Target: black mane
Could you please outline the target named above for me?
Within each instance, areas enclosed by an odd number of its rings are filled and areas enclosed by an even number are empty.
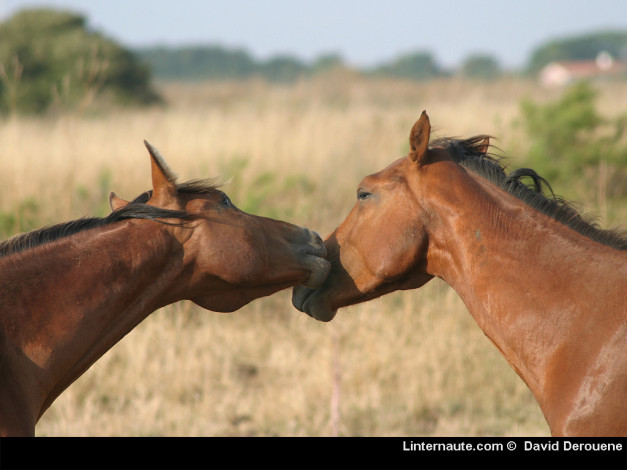
[[[196,215],[183,211],[164,209],[146,204],[152,196],[152,191],[147,191],[125,206],[102,218],[83,218],[39,229],[10,238],[0,243],[0,258],[17,253],[87,230],[101,227],[125,220],[132,219],[147,219],[166,224],[172,224],[162,219],[178,219],[183,222],[173,224],[177,225],[196,219]],[[216,184],[210,180],[195,180],[177,184],[177,192],[187,194],[205,194],[217,188]]]
[[[601,229],[590,215],[582,215],[567,201],[554,194],[549,183],[532,169],[521,168],[506,174],[504,164],[495,156],[485,152],[484,141],[489,136],[481,135],[464,140],[448,139],[439,139],[431,143],[431,147],[442,147],[446,149],[458,164],[474,172],[517,198],[529,206],[574,230],[584,236],[604,245],[620,250],[627,250],[627,237],[625,233],[617,229],[607,230]],[[523,183],[525,177],[531,181],[530,185]]]

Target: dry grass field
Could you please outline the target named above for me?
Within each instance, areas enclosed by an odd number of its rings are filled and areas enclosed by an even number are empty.
[[[369,303],[341,310],[333,322],[319,323],[292,308],[288,291],[254,302],[231,315],[205,311],[188,302],[172,305],[151,315],[80,378],[49,408],[37,427],[38,436],[279,436],[548,435],[548,428],[530,392],[475,323],[453,290],[435,279],[419,291],[395,293]],[[279,87],[257,82],[160,86],[170,105],[148,110],[123,110],[44,119],[14,118],[0,122],[0,229],[18,231],[89,215],[105,215],[109,190],[127,199],[150,188],[149,158],[141,140],[146,139],[157,146],[181,179],[221,176],[225,182],[223,189],[241,209],[307,226],[325,236],[343,219],[353,205],[358,180],[406,153],[409,130],[424,108],[429,112],[436,136],[493,134],[514,168],[524,165],[525,135],[517,123],[520,100],[526,96],[539,101],[557,98],[561,91],[541,89],[529,82],[508,80],[492,83],[472,83],[448,80],[426,84],[363,79],[345,73]],[[585,210],[603,210],[603,226],[627,222],[626,205],[605,200],[594,179],[566,188],[554,187],[557,193],[584,202]],[[607,84],[601,90],[599,109],[605,116],[625,112],[627,84]]]

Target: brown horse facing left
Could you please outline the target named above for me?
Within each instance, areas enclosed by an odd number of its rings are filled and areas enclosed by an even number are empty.
[[[153,189],[129,203],[112,194],[110,200],[113,212],[104,219],[83,219],[28,233],[0,244],[0,413],[0,435],[34,435],[35,425],[43,413],[62,392],[119,340],[157,308],[188,298],[205,309],[223,312],[233,311],[255,299],[298,284],[316,288],[324,281],[329,269],[324,245],[316,233],[291,224],[248,214],[237,209],[225,194],[209,181],[178,182],[157,151],[146,142],[151,158]]]
[[[330,321],[340,307],[363,302],[397,290],[418,288],[437,275],[457,291],[475,320],[531,389],[554,435],[627,435],[627,239],[616,231],[600,230],[589,223],[569,205],[541,191],[546,182],[530,169],[519,169],[506,174],[501,164],[488,155],[489,137],[480,136],[464,140],[445,139],[429,144],[430,124],[425,112],[410,131],[410,151],[407,157],[397,160],[382,171],[364,178],[359,186],[356,206],[325,242],[333,269],[318,291],[298,286],[293,293],[293,305],[319,320]],[[530,187],[520,181],[524,176],[533,179]]]

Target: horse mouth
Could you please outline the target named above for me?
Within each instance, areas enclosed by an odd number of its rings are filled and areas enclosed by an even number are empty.
[[[337,311],[338,310],[328,308],[321,300],[320,296],[318,295],[319,291],[305,286],[294,286],[292,293],[292,305],[298,310],[306,314],[319,321],[327,322],[333,319]]]
[[[295,308],[300,311],[309,314],[306,310],[305,305],[308,299],[313,293],[314,289],[303,286],[294,286],[292,293],[292,303]]]
[[[329,261],[324,258],[326,252],[322,254],[312,253],[305,253],[305,264],[310,270],[310,274],[307,280],[300,285],[310,289],[317,289],[322,286],[328,275],[331,269],[331,265]]]
[[[331,265],[327,258],[327,250],[320,236],[315,232],[307,230],[306,232],[309,238],[307,244],[299,249],[299,253],[302,264],[309,270],[310,274],[307,280],[300,285],[313,289],[317,289],[322,286],[328,275],[331,269]]]

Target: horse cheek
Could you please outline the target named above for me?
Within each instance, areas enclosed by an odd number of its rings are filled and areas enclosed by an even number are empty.
[[[386,245],[381,249],[379,260],[377,262],[378,267],[376,271],[379,278],[388,281],[406,276],[415,266],[419,261],[423,253],[423,249],[425,237],[423,232],[412,227],[407,227],[399,232],[384,235],[388,241]]]

